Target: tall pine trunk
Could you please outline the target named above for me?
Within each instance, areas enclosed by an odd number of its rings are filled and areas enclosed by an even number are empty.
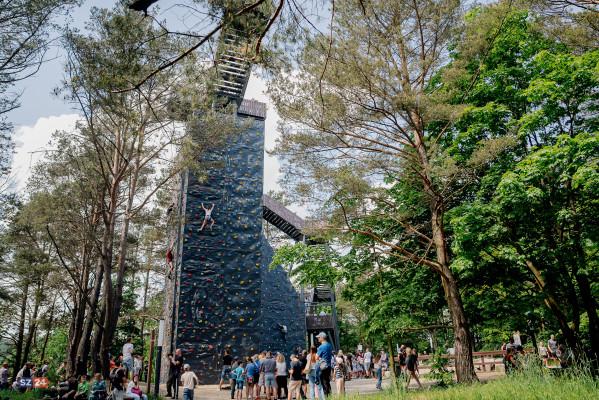
[[[29,283],[25,281],[21,302],[20,315],[20,319],[17,336],[16,347],[15,361],[13,367],[13,376],[16,376],[18,372],[22,366],[22,352],[23,348],[24,334],[26,314],[26,308],[28,299]]]

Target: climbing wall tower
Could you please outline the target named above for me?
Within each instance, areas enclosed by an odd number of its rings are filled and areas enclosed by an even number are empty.
[[[165,309],[166,332],[163,347],[163,381],[167,373],[167,355],[180,347],[184,358],[203,384],[215,384],[219,380],[224,352],[229,349],[233,356],[248,357],[262,350],[280,351],[287,356],[298,347],[305,347],[306,337],[303,302],[281,267],[270,269],[273,252],[262,233],[263,215],[264,133],[266,113],[265,104],[251,100],[242,100],[249,75],[250,64],[241,57],[243,51],[236,45],[239,35],[227,34],[224,40],[231,45],[221,51],[217,94],[238,105],[236,117],[245,128],[242,134],[233,133],[223,149],[213,149],[207,158],[221,166],[210,171],[207,178],[200,179],[190,172],[183,173],[179,186],[179,196],[174,200],[178,207],[176,220],[180,221],[173,233],[175,273],[173,279],[167,279]],[[211,215],[215,222],[211,230],[209,220],[202,230],[205,214],[202,204],[208,209],[215,205]]]

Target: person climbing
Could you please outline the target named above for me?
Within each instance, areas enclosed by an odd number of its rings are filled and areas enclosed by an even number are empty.
[[[201,227],[200,230],[203,230],[205,226],[207,221],[211,222],[210,228],[209,228],[211,231],[214,224],[216,222],[212,219],[211,214],[214,208],[215,204],[213,202],[211,208],[207,209],[202,202],[201,206],[205,212],[205,217]]]
[[[168,270],[167,275],[168,279],[172,279],[172,274],[174,270],[172,247],[172,245],[167,252],[167,256]]]
[[[282,324],[278,323],[279,330],[280,330],[283,341],[286,341],[287,339],[287,326]]]

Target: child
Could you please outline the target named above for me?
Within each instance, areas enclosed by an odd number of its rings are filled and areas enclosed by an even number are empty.
[[[89,382],[87,382],[87,376],[85,375],[81,375],[80,379],[80,383],[78,385],[77,392],[75,396],[75,400],[83,400],[88,398],[89,394],[89,388],[90,390]]]
[[[336,357],[336,362],[334,368],[336,386],[337,390],[337,394],[340,395],[344,392],[344,383],[345,369],[344,360],[342,356]]]
[[[238,367],[232,371],[233,378],[236,380],[236,384],[237,394],[236,396],[237,400],[241,400],[243,393],[244,380],[245,374],[245,370],[243,367],[243,360],[239,360],[237,363]],[[231,398],[233,399],[233,395]]]

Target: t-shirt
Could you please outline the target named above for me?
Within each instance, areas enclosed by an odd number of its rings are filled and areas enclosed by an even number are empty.
[[[521,340],[520,334],[519,333],[515,333],[513,334],[514,344],[518,345],[522,345]]]
[[[8,382],[9,374],[9,370],[6,368],[1,368],[0,371],[0,382],[2,383],[6,383]]]
[[[548,354],[547,347],[543,346],[539,346],[538,351],[539,349],[539,355],[542,356],[547,356]]]
[[[296,381],[298,381],[302,379],[302,371],[304,367],[303,366],[301,361],[293,361],[290,366],[291,371],[292,369],[291,380]]]
[[[276,362],[277,377],[278,376],[287,376],[288,374],[287,370],[287,366],[286,362]]]
[[[135,360],[134,358],[134,364],[135,368],[141,369],[142,365],[142,364],[141,360],[136,358]]]
[[[195,380],[196,376],[194,372],[190,371],[186,371],[181,377],[184,389],[188,389],[193,390],[195,387]]]
[[[223,360],[223,365],[226,366],[231,366],[232,364],[233,358],[229,355],[225,355],[222,360]]]
[[[232,372],[235,376],[235,379],[238,381],[243,381],[244,379],[243,375],[244,369],[243,367],[238,367]]]
[[[408,371],[415,371],[415,366],[417,365],[418,355],[416,354],[410,354],[407,358],[406,362]]]
[[[332,354],[333,350],[331,344],[328,342],[323,342],[319,347],[317,353],[322,359],[326,360],[327,363],[329,367],[331,366],[331,362]]]
[[[298,358],[302,365],[302,370],[304,370],[307,364],[307,356],[302,355],[298,357]]]
[[[258,362],[251,362],[250,364],[249,362],[246,368],[246,376],[250,377],[254,377],[258,372],[260,367],[260,363]]]
[[[79,383],[77,388],[77,392],[81,393],[85,392],[87,396],[89,393],[89,382],[87,381],[85,382]]]
[[[334,368],[335,375],[335,379],[339,380],[339,379],[343,380],[344,378],[344,370],[343,366],[340,366],[340,364],[335,363]]]
[[[179,374],[182,367],[183,358],[184,357],[175,355],[174,359],[172,360],[174,361],[176,365],[175,366],[172,362],[170,365],[170,374],[173,375],[177,375]]]
[[[261,365],[263,372],[268,373],[274,373],[276,369],[276,362],[274,359],[270,358],[264,358],[262,361]]]
[[[549,350],[550,348],[551,352],[556,353],[558,349],[556,340],[550,339],[548,342]]]
[[[366,352],[364,355],[364,361],[370,363],[372,360],[372,353],[370,352]]]
[[[134,348],[132,343],[126,343],[123,347],[123,360],[127,360],[132,358],[132,353]]]

